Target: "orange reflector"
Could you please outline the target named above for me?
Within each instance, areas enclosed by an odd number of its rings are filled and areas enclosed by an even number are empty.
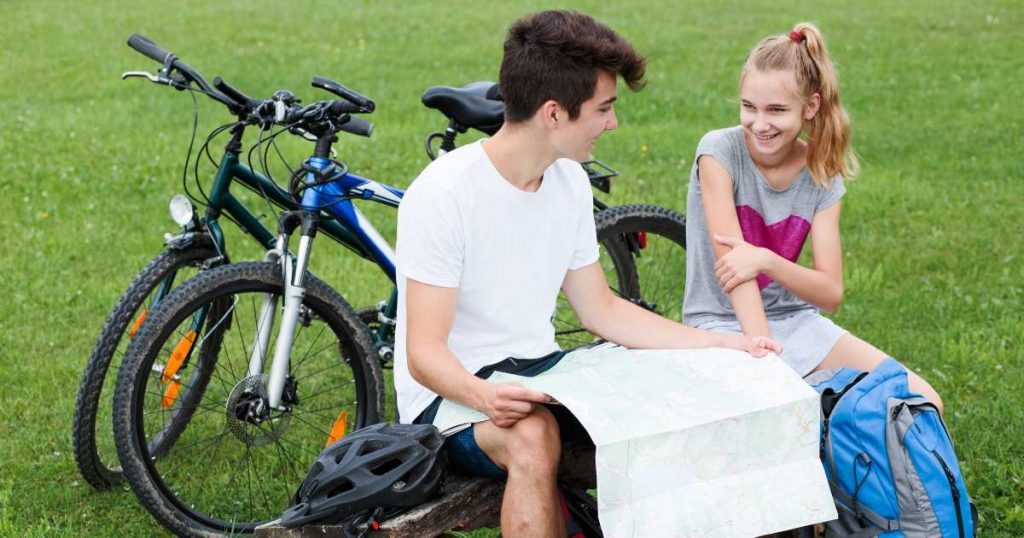
[[[346,433],[348,415],[347,411],[341,411],[336,420],[332,428],[325,446],[330,445],[344,437]]]
[[[139,329],[144,320],[146,319],[148,312],[147,310],[143,310],[139,315],[133,324],[130,328],[128,332],[129,338],[133,338]]]
[[[164,392],[162,402],[162,407],[166,409],[171,407],[174,403],[181,389],[181,383],[176,380],[171,380]]]
[[[196,335],[195,331],[190,331],[185,334],[175,347],[162,373],[161,379],[163,383],[167,384],[177,373],[190,351]]]

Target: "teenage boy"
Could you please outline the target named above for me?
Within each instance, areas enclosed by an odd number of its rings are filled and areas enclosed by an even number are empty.
[[[509,30],[500,71],[500,87],[505,104],[505,124],[492,138],[462,147],[431,163],[409,187],[399,209],[397,256],[399,305],[395,371],[401,421],[431,423],[443,397],[484,412],[490,418],[447,439],[451,459],[475,474],[508,477],[500,516],[503,536],[566,536],[555,479],[561,445],[558,423],[545,405],[549,396],[514,384],[492,383],[482,379],[497,369],[532,376],[553,366],[561,357],[550,320],[560,287],[585,327],[604,339],[631,348],[730,347],[760,355],[781,351],[772,340],[716,334],[687,327],[660,317],[615,296],[608,287],[599,263],[589,181],[578,162],[587,160],[601,133],[617,128],[614,106],[618,76],[635,92],[642,87],[646,60],[625,39],[585,14],[568,11],[544,11],[515,22]]]

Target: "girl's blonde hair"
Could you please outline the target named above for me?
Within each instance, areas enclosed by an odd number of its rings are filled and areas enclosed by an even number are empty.
[[[760,71],[781,70],[793,72],[800,91],[805,100],[809,100],[814,93],[820,94],[820,106],[815,116],[807,122],[808,148],[807,166],[815,183],[821,186],[827,185],[831,177],[838,175],[850,180],[859,170],[858,160],[850,145],[850,120],[840,101],[837,71],[829,55],[820,31],[813,23],[798,23],[789,34],[780,34],[765,38],[751,51],[745,63],[741,76],[741,81],[752,68]]]

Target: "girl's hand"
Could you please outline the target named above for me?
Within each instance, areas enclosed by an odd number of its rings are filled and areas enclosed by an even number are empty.
[[[766,273],[771,264],[773,253],[767,249],[754,246],[739,238],[714,234],[713,239],[720,244],[730,247],[731,251],[719,258],[714,267],[716,276],[725,293],[730,293],[736,286],[753,279],[760,273]]]
[[[727,344],[729,347],[750,353],[753,357],[762,357],[770,353],[781,354],[783,350],[782,345],[768,337],[758,336],[734,335],[731,340]]]

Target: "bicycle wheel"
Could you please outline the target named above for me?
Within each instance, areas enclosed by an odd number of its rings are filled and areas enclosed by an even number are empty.
[[[685,275],[685,216],[669,209],[650,205],[626,205],[607,209],[594,214],[600,253],[599,261],[605,273],[609,286],[615,294],[670,319],[681,322]],[[563,350],[601,341],[582,326],[564,296],[560,293],[554,320],[557,341]]]
[[[117,372],[128,344],[151,309],[174,286],[196,274],[205,262],[217,255],[212,246],[197,246],[184,250],[166,250],[145,266],[119,298],[101,330],[84,370],[78,391],[72,430],[73,452],[76,464],[85,481],[98,490],[107,489],[123,480],[114,445],[112,426],[112,394]]]
[[[382,377],[368,333],[344,299],[322,282],[311,276],[306,278],[306,293],[292,348],[289,379],[285,386],[281,409],[265,410],[266,374],[249,375],[248,370],[264,296],[271,296],[280,308],[283,285],[279,264],[243,263],[207,270],[173,292],[151,315],[130,346],[118,378],[114,404],[115,441],[127,480],[144,506],[163,524],[180,535],[251,532],[257,525],[279,516],[323,447],[349,430],[377,422],[383,403]],[[197,369],[209,369],[210,381],[194,404],[194,413],[174,444],[157,457],[150,451],[154,435],[160,435],[167,418],[161,402],[164,389],[162,376],[183,336],[193,331],[192,343],[201,350],[209,340],[222,336],[218,354],[211,361],[200,360]],[[272,352],[280,316],[277,315],[268,348]]]

